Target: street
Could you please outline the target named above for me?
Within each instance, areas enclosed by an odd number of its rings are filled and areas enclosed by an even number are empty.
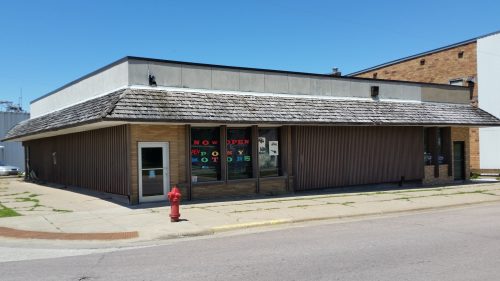
[[[278,229],[237,235],[221,235],[199,239],[177,240],[166,245],[72,257],[0,263],[1,280],[500,280],[500,203],[488,205],[379,218],[370,218],[357,221],[335,223],[327,222]]]

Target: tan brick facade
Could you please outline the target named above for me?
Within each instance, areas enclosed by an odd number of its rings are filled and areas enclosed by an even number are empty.
[[[449,167],[448,163],[443,165],[439,165],[439,176],[435,178],[435,169],[434,165],[428,165],[424,166],[424,177],[421,182],[425,185],[445,184],[454,182],[454,170],[451,176],[449,176]],[[465,158],[465,178],[467,181],[470,177],[471,170],[469,165],[471,160],[470,153],[470,141],[469,128],[463,127],[455,127],[451,129],[451,144],[452,146],[454,141],[463,141],[465,146],[464,148]],[[454,161],[454,152],[451,148],[451,158],[447,161]]]
[[[451,137],[452,143],[455,141],[463,141],[465,144],[464,150],[465,156],[465,178],[467,181],[470,177],[471,167],[470,162],[471,164],[471,144],[470,142],[471,138],[470,133],[470,129],[465,127],[456,127],[451,129]],[[454,159],[453,150],[452,151],[452,155],[451,159]]]
[[[440,165],[439,168],[439,177],[435,177],[434,171],[435,173],[434,165],[426,165],[424,168],[424,178],[421,182],[425,185],[430,185],[445,184],[453,182],[453,176],[448,176],[448,165]]]
[[[182,194],[187,198],[189,181],[188,182],[186,171],[189,159],[187,156],[186,130],[186,126],[180,125],[148,125],[130,124],[130,163],[131,185],[131,203],[136,205],[139,201],[138,178],[138,146],[139,142],[169,142],[169,149],[170,185],[179,185]],[[258,182],[261,194],[273,195],[287,192],[286,177],[279,177],[277,178],[268,178],[228,181],[224,181],[213,183],[200,183],[192,185],[192,199],[209,199],[236,196],[255,195],[257,191],[257,184]]]
[[[187,194],[185,188],[187,180],[186,179],[186,149],[185,126],[163,125],[144,125],[130,124],[130,163],[131,185],[131,196],[130,200],[132,204],[137,204],[139,196],[138,192],[138,142],[169,142],[169,150],[170,184],[172,185],[176,184],[180,185],[182,194]]]
[[[459,46],[449,49],[425,55],[369,71],[356,75],[356,77],[372,78],[394,80],[401,80],[430,83],[436,83],[449,84],[449,81],[453,79],[471,77],[477,79],[477,43],[473,42],[468,44]],[[469,132],[470,138],[470,167],[473,169],[479,169],[480,164],[479,159],[479,130],[476,128],[471,128]],[[473,90],[473,104],[477,106],[477,82]],[[459,58],[459,52],[463,52],[463,56]]]

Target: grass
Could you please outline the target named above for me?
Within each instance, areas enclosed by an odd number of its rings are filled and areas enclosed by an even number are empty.
[[[18,197],[14,199],[18,202],[32,202],[35,204],[28,210],[30,211],[34,211],[36,208],[41,207],[44,205],[40,204],[39,199],[33,198],[34,197],[39,195],[35,194],[31,194],[35,196],[31,196],[31,195],[28,197]]]
[[[28,191],[24,192],[16,193],[4,194],[0,194],[0,196],[4,197],[13,196],[24,194],[29,193]]]
[[[61,209],[57,209],[53,208],[52,211],[62,213],[68,213],[73,211],[71,210]]]
[[[21,215],[12,209],[9,208],[1,204],[0,205],[0,218],[5,217],[21,216]]]

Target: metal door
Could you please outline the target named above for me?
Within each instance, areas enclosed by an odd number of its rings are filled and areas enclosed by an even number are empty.
[[[465,159],[464,146],[464,142],[462,141],[456,141],[454,142],[453,143],[453,150],[454,178],[456,180],[464,180],[465,178]]]
[[[146,202],[166,200],[166,195],[169,189],[169,156],[169,146],[167,142],[140,142],[138,146],[138,165],[139,169],[138,173],[139,181],[139,202]]]

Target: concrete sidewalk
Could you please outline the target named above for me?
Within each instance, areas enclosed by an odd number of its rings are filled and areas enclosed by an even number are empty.
[[[89,195],[25,182],[15,178],[4,179],[0,180],[0,204],[16,211],[22,216],[0,218],[0,236],[8,237],[1,240],[31,239],[41,241],[37,239],[76,240],[81,241],[90,240],[97,245],[103,241],[115,240],[113,245],[133,245],[139,242],[154,241],[172,238],[205,235],[232,230],[271,225],[386,214],[401,212],[415,211],[500,201],[500,182],[458,185],[442,187],[423,188],[355,193],[302,195],[298,196],[270,197],[260,199],[205,203],[196,202],[181,205],[181,223],[171,223],[168,215],[170,210],[166,203],[158,204],[145,204],[137,207],[126,206]]]

